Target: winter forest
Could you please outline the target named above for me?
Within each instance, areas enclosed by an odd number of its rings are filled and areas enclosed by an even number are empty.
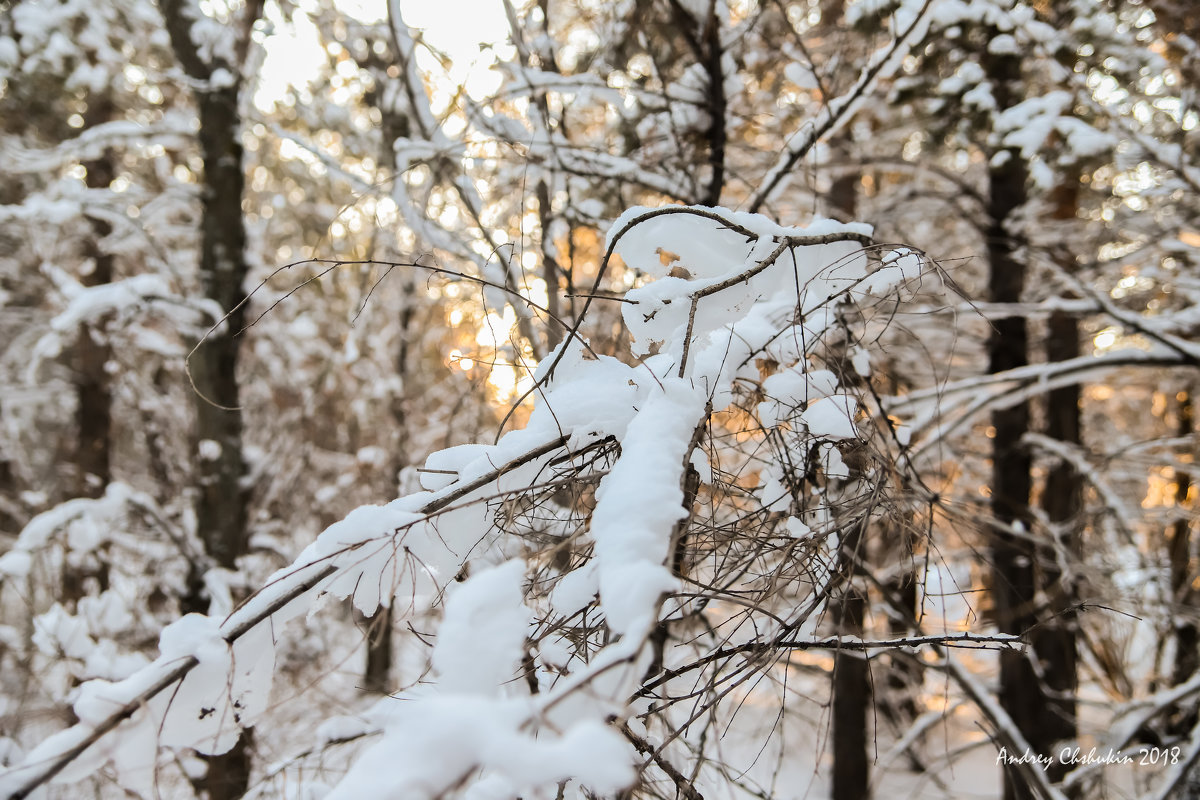
[[[1200,7],[1189,0],[0,0],[0,798],[551,800],[885,798],[1200,798],[1200,433]]]

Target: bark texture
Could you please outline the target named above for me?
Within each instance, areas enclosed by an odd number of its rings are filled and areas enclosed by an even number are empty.
[[[1030,429],[1030,403],[1023,401],[993,413],[991,504],[993,520],[990,551],[992,566],[991,596],[996,624],[1001,632],[1022,635],[1037,623],[1034,604],[1036,548],[1033,543],[1029,504],[1032,488],[1031,457],[1021,440]],[[1026,278],[1026,265],[1017,251],[1017,242],[1007,229],[1016,210],[1026,202],[1026,168],[1017,152],[1003,150],[990,159],[986,235],[989,270],[988,301],[995,303],[1016,303],[1021,300]],[[1018,652],[1000,652],[1000,697],[1001,705],[1037,752],[1045,752],[1045,740],[1039,729],[1042,701],[1039,680],[1030,657]],[[989,375],[1020,367],[1028,364],[1028,334],[1026,318],[1015,315],[994,321],[987,345]],[[983,61],[999,109],[1011,108],[1021,68],[1018,56],[987,54]],[[1006,770],[1004,784],[1005,800],[1025,800],[1033,797],[1032,791],[1014,770]]]
[[[249,270],[245,252],[246,236],[242,206],[245,185],[239,99],[244,79],[242,70],[253,24],[262,13],[263,0],[249,0],[236,29],[232,31],[234,64],[219,55],[206,60],[191,32],[202,11],[187,0],[160,0],[159,4],[177,61],[195,84],[194,94],[199,120],[198,136],[203,162],[199,271],[204,294],[229,314],[224,326],[202,343],[189,363],[196,389],[194,443],[197,533],[204,546],[209,564],[232,569],[246,550],[248,539],[248,491],[242,439],[244,425],[237,374],[240,340],[236,336],[245,323],[244,286]],[[246,793],[251,775],[251,731],[247,730],[228,753],[204,758],[208,772],[194,784],[212,800],[232,800]],[[208,565],[196,565],[185,604],[191,611],[206,611],[201,576]]]
[[[1175,501],[1180,513],[1169,529],[1168,536],[1170,572],[1174,616],[1173,625],[1176,642],[1176,653],[1172,676],[1173,684],[1178,685],[1190,679],[1200,667],[1200,622],[1197,618],[1197,608],[1200,603],[1200,593],[1196,588],[1195,560],[1192,556],[1195,513],[1187,514],[1192,505],[1189,499],[1193,485],[1192,474],[1183,470],[1178,470],[1175,477],[1176,483]],[[1193,395],[1189,387],[1177,394],[1177,432],[1180,437],[1191,437],[1195,431]],[[1197,710],[1192,706],[1190,710],[1171,721],[1170,734],[1186,736],[1197,723]]]
[[[838,650],[834,652],[832,729],[834,762],[831,798],[835,800],[861,800],[869,796],[869,764],[867,754],[867,719],[871,693],[869,667],[865,653]],[[867,601],[866,592],[854,582],[855,563],[863,547],[863,525],[856,525],[842,538],[840,556],[843,572],[843,595],[830,604],[837,634],[848,639],[863,638],[865,613]]]
[[[1074,610],[1077,599],[1077,588],[1062,567],[1061,558],[1077,560],[1080,555],[1082,539],[1083,478],[1068,460],[1059,459],[1049,467],[1042,496],[1042,507],[1051,526],[1048,534],[1052,541],[1042,548],[1038,561],[1041,572],[1040,582],[1048,603],[1043,615],[1045,619],[1032,635],[1033,651],[1043,674],[1045,696],[1038,728],[1047,743],[1076,739],[1077,642],[1078,621]],[[1046,399],[1046,436],[1076,448],[1083,443],[1080,408],[1081,385],[1073,384],[1050,390]],[[1056,310],[1048,319],[1045,352],[1047,362],[1067,361],[1081,355],[1079,324],[1075,315]],[[1073,173],[1065,176],[1053,194],[1052,217],[1058,221],[1071,221],[1076,217],[1079,177]],[[1047,770],[1048,777],[1056,781],[1064,777],[1070,766],[1055,759]],[[1064,249],[1055,256],[1062,270],[1074,273],[1074,254]]]

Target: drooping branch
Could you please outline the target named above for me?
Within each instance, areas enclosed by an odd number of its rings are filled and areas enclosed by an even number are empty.
[[[0,790],[8,791],[11,800],[22,800],[39,787],[50,781],[71,763],[157,696],[178,684],[201,663],[192,655],[172,664],[152,664],[144,670],[147,675],[159,675],[145,678],[147,686],[130,700],[94,725],[79,723],[56,736],[62,738],[63,748],[53,756],[42,759],[39,763],[18,766],[0,778]],[[335,565],[318,563],[302,565],[248,598],[222,624],[222,639],[231,646],[291,603],[322,584],[339,570]],[[534,447],[479,477],[460,485],[453,484],[421,507],[418,513],[426,516],[434,514],[493,482],[506,473],[565,447],[567,442],[562,437]]]

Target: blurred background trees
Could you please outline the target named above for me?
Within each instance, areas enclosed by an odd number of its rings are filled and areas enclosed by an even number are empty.
[[[645,278],[618,262],[596,283],[606,230],[628,206],[682,203],[758,211],[790,226],[826,217],[872,223],[878,240],[918,247],[939,263],[950,293],[931,285],[859,355],[913,475],[889,520],[846,536],[821,632],[874,639],[963,630],[1019,634],[1029,648],[950,661],[940,653],[796,654],[784,671],[799,712],[785,703],[697,784],[739,796],[862,796],[871,791],[956,796],[964,785],[956,763],[1008,798],[1046,794],[994,760],[1015,731],[1032,749],[1181,747],[1169,766],[1051,767],[1045,776],[1069,796],[1196,792],[1198,630],[1195,394],[1200,346],[1200,165],[1196,164],[1200,22],[1187,2],[818,0],[445,3],[466,31],[409,25],[403,3],[11,0],[0,3],[0,435],[0,758],[6,765],[73,718],[64,701],[87,678],[120,679],[153,657],[160,627],[188,610],[224,614],[329,525],[362,503],[385,502],[418,486],[429,453],[522,425],[530,410],[533,368],[577,325],[598,351],[629,340],[614,298]],[[305,701],[347,713],[420,678],[413,630],[387,610],[365,619],[349,608],[289,639],[277,729],[244,740],[234,755],[202,761],[183,751],[163,770],[175,796],[281,795],[287,768],[313,768],[323,752],[299,753],[305,707],[284,699],[317,682]],[[959,667],[1003,709],[1000,719],[955,676]],[[644,797],[667,791],[652,780],[663,765],[648,756]],[[683,741],[663,752],[687,762]]]

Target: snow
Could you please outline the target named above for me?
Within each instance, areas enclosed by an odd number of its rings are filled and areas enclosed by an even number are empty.
[[[48,611],[38,616],[35,620],[32,642],[43,654],[52,655],[59,651],[70,658],[85,659],[96,643],[89,634],[86,621],[70,614],[59,604],[55,603]]]
[[[82,498],[67,501],[33,518],[20,533],[14,550],[33,551],[44,547],[57,532],[68,529],[77,522],[95,532],[98,521],[119,513],[127,502],[139,498],[125,483],[113,482],[106,487],[105,495],[97,500]]]
[[[359,448],[355,454],[355,459],[358,464],[375,468],[382,468],[386,466],[388,459],[388,453],[384,448],[372,445]]]
[[[811,66],[795,62],[790,62],[784,66],[784,76],[800,89],[815,89],[819,87],[814,73]]]
[[[317,728],[315,732],[316,739],[321,742],[332,742],[349,739],[364,735],[375,730],[375,726],[368,720],[360,716],[343,715],[330,717],[324,720]]]
[[[160,635],[159,646],[162,657],[169,659],[195,656],[202,664],[213,663],[220,663],[228,658],[228,646],[220,634],[220,626],[213,618],[193,613],[185,616],[165,627]]]
[[[365,616],[372,616],[380,606],[389,606],[394,595],[410,588],[418,594],[429,590],[425,584],[408,584],[414,577],[413,573],[405,570],[400,546],[394,537],[404,535],[409,527],[422,521],[421,516],[408,511],[406,501],[401,499],[384,506],[361,506],[350,513],[344,520],[329,527],[300,557],[310,563],[321,561],[337,569],[337,573],[325,586],[326,591],[342,599],[352,596],[355,605]],[[411,547],[421,550],[423,526],[417,525]],[[429,577],[430,566],[418,568],[417,577]],[[430,565],[438,563],[438,559],[431,557],[425,564]]]
[[[882,259],[881,268],[866,278],[861,285],[861,290],[869,297],[882,297],[919,279],[923,268],[923,261],[920,254],[906,248],[899,248],[890,252]]]
[[[1112,149],[1118,141],[1112,135],[1100,131],[1072,114],[1075,96],[1064,89],[1026,99],[997,115],[994,126],[997,135],[1004,146],[1017,148],[1025,160],[1033,160],[1040,154],[1052,133],[1057,133],[1066,139],[1066,151],[1062,159],[1067,161],[1092,157]]]
[[[495,694],[498,688],[513,679],[524,654],[525,634],[531,620],[531,612],[523,604],[524,561],[512,560],[474,576],[448,598],[431,662],[439,676],[439,686],[446,692]]]
[[[209,439],[203,439],[198,442],[197,449],[198,456],[201,460],[208,461],[217,461],[221,456],[222,448],[219,442]]]
[[[235,86],[237,83],[237,79],[231,71],[223,67],[214,70],[209,78],[209,87],[214,90],[218,90]]]
[[[859,25],[863,21],[881,15],[886,10],[891,10],[893,0],[854,0],[846,6],[846,22],[851,26]]]
[[[789,535],[797,539],[807,539],[813,536],[813,530],[801,520],[794,516],[789,516],[785,526]]]
[[[1021,51],[1015,38],[1011,34],[1005,33],[993,37],[988,43],[987,48],[989,53],[997,55],[1019,55]]]
[[[866,262],[855,242],[804,247],[804,239],[840,235],[869,235],[870,227],[819,219],[804,228],[784,228],[755,215],[721,209],[690,209],[682,207],[658,210],[634,209],[621,216],[609,232],[608,245],[627,263],[660,279],[627,292],[622,315],[635,340],[634,355],[645,356],[660,352],[667,353],[678,363],[696,340],[710,350],[734,346],[727,336],[710,337],[716,331],[736,327],[740,320],[754,317],[756,304],[778,295],[781,303],[799,293],[804,314],[818,309],[862,279]],[[706,368],[684,365],[694,377],[707,376],[711,387],[723,384],[715,362]],[[809,252],[820,252],[820,260],[809,262],[803,258]]]
[[[10,578],[23,578],[28,574],[32,565],[32,555],[27,551],[14,549],[0,556],[0,574]]]
[[[484,459],[491,449],[487,445],[473,444],[466,444],[438,451],[430,455],[427,459],[420,477],[422,487],[428,490],[436,490],[441,489],[460,479],[465,468],[474,461]]]
[[[601,609],[611,630],[624,635],[654,616],[658,597],[679,585],[665,565],[675,524],[688,513],[682,506],[681,475],[694,430],[704,417],[707,398],[694,392],[684,381],[669,380],[660,391],[653,394],[631,423],[623,441],[622,455],[596,490],[597,504],[592,516],[591,535],[595,543]]]
[[[642,402],[653,380],[644,369],[629,366],[610,356],[598,356],[593,361],[584,357],[582,343],[573,340],[563,345],[569,356],[556,368],[554,378],[544,393],[545,401],[534,410],[529,426],[532,430],[541,427],[548,430],[572,431],[578,445],[583,438],[597,438],[609,435],[621,437],[630,421],[630,411]]]
[[[0,36],[0,65],[10,68],[16,65],[20,57],[20,53],[16,43],[10,36]]]
[[[564,668],[569,664],[571,657],[570,649],[565,644],[558,640],[545,640],[538,645],[537,652],[540,659],[547,666],[558,669]]]
[[[596,560],[591,560],[584,566],[565,574],[558,582],[550,595],[550,605],[559,616],[569,618],[592,602],[599,590],[599,585]]]
[[[834,394],[837,386],[837,377],[828,370],[805,371],[800,363],[767,377],[762,384],[763,392],[768,398],[758,405],[759,419],[765,427],[774,427],[789,419],[795,409]]]
[[[895,481],[899,515],[916,507],[912,533],[920,533],[926,514],[951,501],[946,474],[975,488],[979,464],[956,464],[956,444],[979,444],[988,410],[1086,379],[1111,383],[1121,363],[1171,384],[1169,367],[1198,351],[1185,339],[1197,330],[1189,260],[1176,253],[1150,274],[1144,268],[1160,260],[1162,226],[1195,228],[1183,215],[1195,194],[1186,132],[1189,88],[1177,82],[1180,57],[1188,59],[1186,36],[1154,59],[1135,53],[1136,44],[1162,44],[1152,14],[1075,14],[1069,33],[1036,21],[1051,5],[989,0],[848,0],[846,17],[865,29],[820,40],[806,8],[684,0],[687,13],[713,17],[722,50],[720,87],[730,100],[725,131],[729,134],[726,201],[806,215],[817,206],[836,155],[831,138],[844,139],[876,177],[874,209],[890,209],[916,225],[886,228],[932,241],[946,220],[924,213],[925,202],[961,201],[976,211],[954,181],[979,186],[987,165],[973,156],[1000,147],[997,160],[1019,157],[1039,187],[1060,184],[1071,159],[1098,156],[1079,227],[1115,231],[1129,243],[1081,267],[1089,286],[1104,295],[1106,270],[1140,269],[1158,308],[1151,318],[1141,312],[1140,285],[1111,310],[1087,298],[1071,310],[1137,328],[1175,350],[1150,350],[1137,364],[1117,353],[1061,365],[1038,364],[999,378],[960,378],[977,364],[984,319],[965,336],[955,323],[924,314],[913,333],[958,334],[951,354],[933,344],[926,365],[952,383],[931,392],[909,344],[837,335],[837,314],[884,319],[922,286],[923,256],[885,245],[869,248],[869,262],[855,242],[788,247],[787,239],[866,230],[815,219],[806,230],[724,210],[679,208],[620,235],[627,224],[663,209],[631,209],[609,231],[608,241],[631,269],[604,275],[605,295],[623,278],[639,288],[617,301],[596,300],[585,325],[598,350],[619,349],[627,340],[617,312],[625,313],[635,345],[611,357],[592,353],[576,338],[560,347],[553,377],[544,359],[536,377],[543,380],[522,409],[504,427],[527,426],[492,444],[491,430],[477,443],[431,455],[424,473],[407,466],[405,491],[417,484],[425,492],[361,509],[318,536],[311,523],[291,524],[315,496],[320,516],[395,482],[389,466],[415,463],[433,442],[459,443],[492,420],[469,403],[452,419],[451,384],[422,385],[425,365],[405,376],[409,432],[378,425],[396,396],[388,378],[372,381],[371,364],[394,365],[398,311],[394,277],[376,294],[361,323],[322,371],[329,314],[356,303],[366,289],[367,272],[338,279],[307,298],[297,295],[248,333],[247,403],[284,401],[288,414],[270,422],[294,430],[316,413],[322,447],[293,450],[289,433],[253,460],[255,507],[284,509],[282,519],[256,518],[244,580],[201,566],[208,616],[185,619],[163,634],[161,662],[128,656],[113,639],[115,630],[143,651],[150,638],[136,596],[113,591],[50,608],[46,579],[63,564],[88,572],[125,542],[196,555],[190,498],[181,494],[165,510],[183,534],[176,543],[145,536],[148,527],[130,505],[110,498],[66,504],[35,520],[0,559],[0,572],[18,611],[27,592],[32,611],[0,629],[5,648],[35,664],[50,662],[62,673],[44,681],[43,691],[0,699],[0,714],[19,723],[22,744],[35,744],[60,719],[23,720],[22,697],[48,697],[60,677],[84,681],[76,697],[87,721],[39,749],[39,759],[109,722],[108,709],[172,665],[192,664],[187,682],[174,681],[62,775],[66,782],[103,768],[93,780],[134,797],[172,794],[150,783],[148,766],[198,775],[204,769],[194,756],[161,750],[164,742],[196,740],[214,750],[270,702],[277,654],[281,665],[274,707],[327,770],[319,781],[298,759],[279,795],[317,798],[350,766],[353,773],[339,790],[405,797],[557,797],[553,781],[572,777],[565,797],[583,797],[579,776],[599,792],[640,761],[618,735],[625,722],[689,775],[719,770],[761,795],[822,794],[817,762],[800,777],[780,769],[778,787],[756,786],[729,752],[745,745],[738,727],[699,719],[674,740],[669,726],[707,702],[699,697],[666,710],[629,697],[657,654],[668,669],[712,652],[706,634],[723,645],[773,633],[767,618],[778,606],[747,599],[744,608],[692,596],[718,585],[734,602],[744,586],[707,580],[761,542],[771,553],[742,562],[752,577],[795,592],[798,607],[820,589],[846,509],[866,508],[871,500],[852,482],[864,453],[857,439],[890,448],[885,412],[906,422],[892,428],[934,482],[906,481],[879,469],[879,483]],[[354,105],[378,103],[412,124],[411,138],[379,149],[376,109],[330,115],[313,85],[279,113],[246,117],[247,177],[262,158],[269,178],[284,122],[304,156],[281,167],[303,179],[306,166],[330,166],[331,183],[301,204],[318,217],[343,213],[372,231],[368,249],[290,224],[299,210],[277,198],[271,223],[264,208],[248,246],[254,252],[297,229],[336,254],[391,251],[393,236],[401,258],[428,251],[437,264],[504,283],[518,279],[521,292],[544,297],[536,258],[562,243],[578,291],[565,316],[579,318],[585,280],[595,266],[595,231],[603,231],[614,203],[702,197],[712,168],[704,159],[708,110],[678,100],[706,101],[713,75],[685,63],[657,64],[633,0],[597,5],[588,21],[552,12],[546,20],[537,3],[511,4],[544,70],[512,68],[504,95],[474,105],[467,93],[440,92],[437,54],[394,13],[394,30],[351,22],[343,31],[338,12],[309,19],[299,8],[294,23],[335,35],[318,59]],[[162,434],[165,453],[187,455],[186,416],[161,414],[178,390],[177,369],[157,363],[193,337],[163,319],[141,323],[159,296],[139,288],[139,277],[119,286],[85,287],[90,217],[114,225],[102,250],[116,256],[118,278],[144,269],[162,275],[161,295],[193,290],[199,178],[192,103],[187,96],[234,86],[288,15],[269,3],[266,22],[255,26],[247,67],[220,62],[249,27],[230,23],[244,8],[185,0],[211,70],[205,79],[180,74],[154,3],[124,3],[118,9],[82,1],[16,3],[0,45],[1,76],[19,98],[39,85],[64,86],[77,96],[111,93],[115,111],[127,118],[95,126],[73,114],[70,125],[87,124],[74,139],[35,125],[0,142],[17,196],[0,217],[21,245],[11,263],[36,270],[38,259],[62,266],[31,278],[53,283],[60,293],[39,302],[19,278],[0,293],[35,335],[55,318],[48,344],[66,355],[41,371],[37,400],[57,414],[55,425],[23,427],[35,437],[70,437],[70,398],[51,394],[70,379],[70,345],[81,323],[112,342],[115,403],[147,423],[119,426],[125,455],[141,453]],[[1028,438],[1039,463],[1060,459],[1076,464],[1100,514],[1098,535],[1182,512],[1138,508],[1138,487],[1114,486],[1101,458],[1112,455]],[[353,621],[391,605],[403,644],[397,647],[396,693],[368,709],[376,698],[352,695],[362,652],[338,651],[354,634]],[[798,676],[773,743],[806,760],[828,743],[791,736],[798,718],[820,739],[822,705],[804,696],[819,656],[799,670],[781,665],[762,685]],[[1026,54],[1017,99],[1050,89],[1066,89],[1057,100],[1005,112],[994,141],[984,140],[1001,92],[994,94],[980,63],[984,45],[992,54]],[[1,515],[21,520],[61,498],[71,476],[37,479],[43,457],[13,437],[16,490],[37,486]],[[1143,591],[1162,581],[1132,546],[1120,550],[1113,590]],[[295,696],[293,665],[330,644],[320,663],[344,663],[313,695]],[[672,539],[686,510],[681,486],[690,466],[703,483],[677,572]],[[78,167],[96,158],[112,157],[123,166],[113,187],[87,189]],[[1031,302],[987,309],[988,313],[1043,316],[1061,282],[1033,286]],[[765,715],[757,681],[739,682],[732,698],[740,722]],[[350,426],[321,418],[323,395],[337,390],[352,401]],[[353,76],[355,60],[377,62],[370,45],[380,35],[397,68]],[[413,343],[422,364],[437,364],[441,315]],[[979,290],[978,267],[949,257],[944,266],[968,291]],[[869,397],[863,380],[897,362],[896,376],[878,375],[879,391],[909,392],[895,402]],[[1150,718],[1131,702],[1110,732],[1132,734]],[[942,78],[943,115],[908,101]],[[739,675],[740,661],[683,676],[701,689],[714,676]],[[905,140],[908,172],[870,158]],[[946,737],[961,745],[952,716],[977,716],[975,703],[956,713],[946,690]],[[279,741],[293,734],[263,724],[259,753],[276,753]],[[124,478],[161,473],[156,464],[114,461]],[[1110,197],[1134,165],[1143,184],[1130,198]],[[1043,204],[1027,203],[1011,224],[1018,239]],[[283,333],[304,344],[303,355],[261,345]],[[492,248],[481,241],[502,230],[506,259],[486,266]],[[956,536],[937,543],[959,565],[971,560]],[[965,225],[944,244],[976,248],[978,238]],[[763,45],[780,36],[777,25],[799,45],[792,53]],[[395,192],[393,206],[371,223],[379,192]],[[224,440],[199,443],[200,459],[219,458]],[[476,55],[513,64],[507,44]],[[532,95],[545,94],[558,126],[543,118]],[[515,304],[516,297],[496,290],[486,292],[489,304]],[[327,747],[332,739],[371,733],[370,741]],[[5,401],[5,421],[11,430],[26,424]],[[526,356],[519,338],[503,355],[513,361]],[[627,70],[620,60],[636,51],[645,66]],[[1099,716],[1106,707],[1081,696],[1081,708]],[[934,32],[903,30],[924,15]],[[978,753],[991,750],[982,732],[971,730]],[[843,96],[819,96],[808,89],[850,88]],[[613,748],[589,775],[592,752]],[[347,715],[321,725],[331,704]],[[698,424],[707,428],[695,449],[689,441]],[[1135,199],[1157,213],[1130,214]],[[177,575],[147,575],[165,588]],[[940,591],[961,592],[946,573]],[[147,61],[140,45],[150,41],[157,56]],[[1171,456],[1184,455],[1187,441],[1172,444]],[[171,486],[188,476],[168,468]],[[988,43],[981,28],[1003,29]],[[946,763],[934,755],[935,782]]]
[[[858,433],[854,422],[856,402],[852,395],[836,394],[815,401],[800,415],[812,436],[837,439],[852,439],[857,437]]]
[[[511,786],[506,797],[528,792],[531,787],[550,785],[569,778],[576,779],[601,794],[610,794],[628,785],[634,777],[631,748],[604,724],[589,719],[572,725],[559,737],[547,731],[535,736],[521,729],[528,715],[522,704],[454,695],[399,703],[381,739],[366,750],[325,800],[345,800],[381,796],[434,800],[480,767]]]

